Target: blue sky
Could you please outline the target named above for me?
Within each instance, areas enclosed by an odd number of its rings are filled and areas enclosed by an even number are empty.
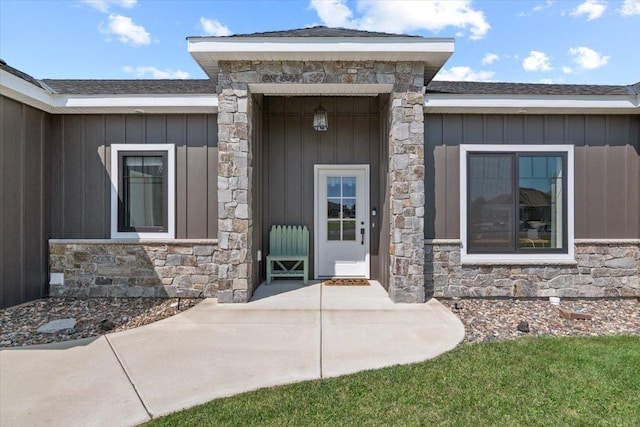
[[[599,0],[549,1],[545,0],[405,1],[359,0],[256,1],[62,0],[56,1],[0,0],[0,57],[9,64],[37,78],[72,79],[207,78],[187,51],[186,36],[240,34],[324,25],[435,37],[452,37],[456,39],[455,53],[438,76],[442,80],[459,80],[594,84],[632,84],[640,81],[640,0]]]

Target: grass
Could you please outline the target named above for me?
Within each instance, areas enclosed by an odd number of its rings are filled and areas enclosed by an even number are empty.
[[[338,378],[313,381],[261,390],[215,401],[150,421],[147,426],[418,426],[426,425],[443,426],[640,426],[640,337],[617,336],[589,338],[537,338],[462,346],[436,359],[417,364],[365,372]]]

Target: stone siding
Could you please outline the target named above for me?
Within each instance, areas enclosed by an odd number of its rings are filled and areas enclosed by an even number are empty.
[[[52,278],[50,289],[50,296],[91,297],[151,297],[198,296],[213,297],[217,295],[218,268],[214,263],[214,257],[217,251],[217,240],[134,241],[102,240],[49,240],[49,268]],[[65,275],[60,279],[52,280],[61,274]]]
[[[338,85],[367,84],[388,85],[390,90],[389,127],[389,180],[391,184],[390,223],[390,260],[389,295],[394,302],[425,302],[424,276],[424,255],[422,247],[424,223],[424,96],[422,92],[424,85],[424,62],[331,61],[220,61],[218,80],[218,144],[219,167],[218,171],[219,237],[220,249],[216,256],[220,274],[218,298],[220,302],[246,302],[251,298],[255,284],[251,283],[254,248],[251,240],[253,224],[253,194],[251,186],[253,169],[252,143],[252,99],[250,88],[252,84],[281,84],[283,93],[287,93],[286,86],[293,84]]]
[[[571,265],[556,265],[545,263],[538,265],[467,265],[460,265],[460,243],[455,241],[435,241],[428,242],[425,246],[425,274],[427,293],[435,297],[546,297],[550,296],[567,297],[640,297],[640,243],[636,240],[622,240],[618,241],[606,240],[576,240],[575,245],[576,262]]]

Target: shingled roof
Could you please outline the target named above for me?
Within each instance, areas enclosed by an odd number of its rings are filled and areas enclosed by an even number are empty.
[[[57,94],[86,95],[116,95],[133,94],[140,95],[147,94],[151,95],[158,94],[211,94],[216,93],[216,88],[212,81],[208,79],[171,80],[167,79],[161,80],[145,80],[141,79],[133,80],[66,80],[46,79],[42,81]]]
[[[396,38],[401,37],[422,38],[420,36],[416,36],[400,34],[396,34],[381,32],[375,32],[342,28],[331,28],[324,26],[315,26],[313,27],[281,31],[261,32],[246,34],[240,34],[228,36],[229,37],[292,37],[334,38],[338,37],[342,38],[355,37],[392,37]]]
[[[0,59],[0,69],[5,71],[30,83],[40,88],[43,88],[39,81],[31,76],[19,70],[8,65],[4,60]]]
[[[543,84],[519,83],[479,82],[439,81],[431,81],[427,87],[426,94],[433,94],[466,95],[553,95],[564,96],[587,95],[634,95],[633,86],[595,85]]]

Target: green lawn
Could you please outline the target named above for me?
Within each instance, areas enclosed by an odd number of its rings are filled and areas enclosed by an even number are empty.
[[[617,336],[590,338],[536,338],[486,344],[466,345],[433,360],[408,366],[401,366],[340,377],[266,389],[218,400],[155,420],[147,424],[153,426],[367,426],[375,425],[394,426],[432,425],[437,426],[640,426],[640,337]]]

